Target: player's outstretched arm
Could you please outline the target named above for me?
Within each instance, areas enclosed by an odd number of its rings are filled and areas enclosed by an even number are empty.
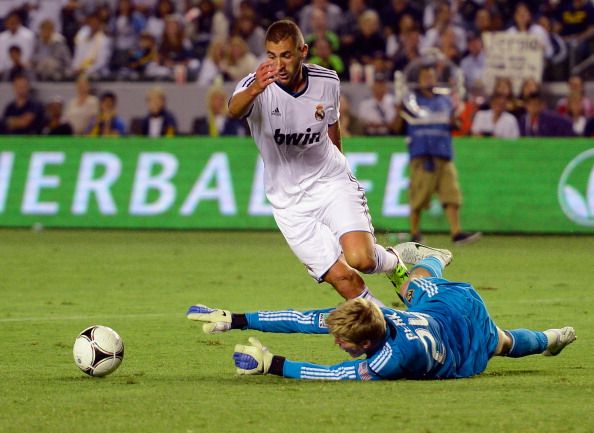
[[[255,80],[244,90],[234,94],[229,101],[229,108],[228,106],[229,115],[234,118],[241,118],[246,114],[256,98],[260,94],[264,91],[266,87],[273,83],[277,77],[277,68],[274,66],[272,61],[266,61],[259,65],[255,73]]]
[[[234,329],[250,329],[264,332],[283,333],[326,334],[329,332],[325,319],[332,308],[306,311],[302,312],[293,310],[263,311],[244,313],[233,313],[227,310],[212,308],[200,304],[189,307],[186,316],[189,320],[203,322],[203,332],[209,334],[221,333]]]
[[[376,380],[383,379],[370,369],[366,360],[347,361],[336,365],[326,366],[310,363],[290,361],[281,356],[273,355],[257,338],[251,337],[248,345],[236,344],[233,357],[237,373],[241,375],[272,374],[289,378],[302,379],[335,380]]]

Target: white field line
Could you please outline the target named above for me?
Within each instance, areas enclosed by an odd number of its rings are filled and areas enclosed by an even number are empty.
[[[93,320],[116,319],[127,319],[159,317],[165,317],[169,316],[172,317],[177,316],[177,314],[165,313],[138,313],[136,314],[103,315],[87,316],[62,316],[40,317],[12,317],[0,318],[0,323],[37,322],[60,321],[83,320]]]

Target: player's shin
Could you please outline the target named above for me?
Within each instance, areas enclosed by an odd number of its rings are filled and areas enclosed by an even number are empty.
[[[385,307],[385,306],[380,300],[373,296],[373,295],[370,290],[366,287],[365,287],[363,291],[357,298],[360,298],[368,300],[374,303],[378,306],[381,307]]]
[[[431,256],[425,258],[419,262],[410,270],[410,274],[414,274],[415,269],[421,268],[424,269],[430,273],[432,277],[441,278],[443,274],[444,266],[443,262],[436,257]]]
[[[547,348],[548,344],[547,336],[543,332],[524,329],[516,329],[514,330],[509,330],[503,331],[511,338],[512,342],[511,347],[508,352],[502,355],[515,358],[542,353]]]

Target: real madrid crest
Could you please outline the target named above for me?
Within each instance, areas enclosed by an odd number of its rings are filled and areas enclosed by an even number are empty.
[[[325,113],[323,105],[319,104],[315,107],[316,109],[315,113],[314,115],[316,120],[320,121],[324,119],[325,115]]]

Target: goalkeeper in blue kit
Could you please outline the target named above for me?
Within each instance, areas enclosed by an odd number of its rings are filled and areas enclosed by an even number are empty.
[[[497,327],[490,317],[483,300],[469,283],[452,282],[442,278],[443,270],[452,259],[450,251],[432,248],[415,242],[408,242],[394,247],[405,263],[413,263],[408,279],[399,289],[399,295],[407,307],[406,311],[380,307],[365,299],[351,299],[335,308],[299,312],[294,310],[264,311],[239,314],[200,305],[191,306],[187,314],[188,319],[202,322],[205,333],[218,333],[236,329],[251,329],[265,332],[319,334],[332,334],[337,345],[356,359],[328,366],[290,360],[273,354],[254,337],[249,339],[250,345],[236,345],[233,357],[238,374],[273,374],[290,378],[339,380],[343,379],[364,380],[397,379],[438,379],[470,377],[484,371],[490,358],[494,356],[521,357],[536,354],[555,356],[576,339],[574,328],[570,326],[541,332],[525,329],[503,330]]]

